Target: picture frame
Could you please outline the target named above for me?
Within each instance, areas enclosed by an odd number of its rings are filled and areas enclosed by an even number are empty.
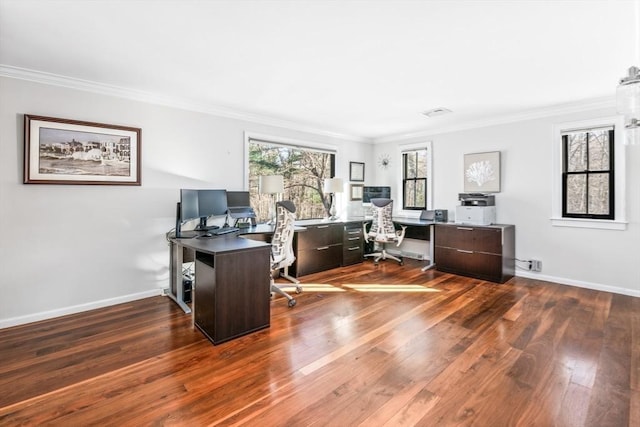
[[[350,181],[359,182],[364,182],[365,174],[365,163],[359,162],[350,162]]]
[[[364,185],[362,184],[351,184],[350,187],[350,200],[353,201],[361,201],[363,198],[363,191]]]
[[[116,125],[24,114],[24,184],[126,185],[141,186],[141,129],[127,126]]]
[[[474,153],[464,154],[464,170],[463,174],[464,186],[464,192],[469,193],[493,193],[500,192],[501,188],[500,151]]]

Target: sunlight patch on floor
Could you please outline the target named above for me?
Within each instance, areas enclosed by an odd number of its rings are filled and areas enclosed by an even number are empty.
[[[304,292],[345,292],[347,291],[339,287],[328,284],[307,284],[309,283],[302,284],[302,283],[298,285],[301,286]],[[278,286],[286,292],[294,292],[295,294],[296,285],[288,285],[284,284],[276,283]]]
[[[345,284],[342,286],[359,292],[407,292],[428,293],[441,292],[439,290],[415,284]]]

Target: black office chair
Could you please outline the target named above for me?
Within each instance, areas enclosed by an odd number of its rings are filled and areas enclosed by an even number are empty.
[[[294,234],[295,206],[291,201],[281,201],[276,203],[276,222],[273,236],[271,242],[271,265],[270,278],[271,284],[270,288],[272,293],[277,293],[287,298],[289,307],[296,306],[296,300],[275,284],[274,273],[285,267],[292,265],[296,258],[292,246]],[[295,293],[300,293],[303,289],[296,283]]]
[[[395,225],[392,219],[393,205],[393,200],[385,198],[375,198],[371,200],[373,215],[372,224],[368,232],[365,225],[364,236],[366,242],[374,241],[381,249],[377,252],[365,254],[365,257],[373,257],[376,265],[380,260],[393,259],[403,265],[403,259],[390,254],[386,250],[386,244],[391,242],[399,246],[403,241],[406,229],[406,226],[401,226],[399,230],[396,230]]]

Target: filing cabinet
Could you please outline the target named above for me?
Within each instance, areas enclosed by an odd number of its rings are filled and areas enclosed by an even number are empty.
[[[501,283],[505,282],[515,275],[515,225],[470,226],[455,224],[437,224],[435,230],[435,263],[438,270]]]
[[[363,228],[361,220],[356,222],[346,223],[343,228],[343,238],[342,245],[343,243],[342,265],[345,266],[362,262],[364,255],[363,242],[364,244]]]

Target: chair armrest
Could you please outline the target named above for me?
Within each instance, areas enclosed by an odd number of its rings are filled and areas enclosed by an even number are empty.
[[[401,230],[397,230],[396,233],[396,234],[398,241],[396,246],[400,246],[404,238],[407,226],[401,225]]]
[[[363,229],[363,233],[364,241],[368,243],[369,242],[370,242],[367,230],[366,231],[366,227],[368,223],[369,222],[363,221],[362,225]]]

